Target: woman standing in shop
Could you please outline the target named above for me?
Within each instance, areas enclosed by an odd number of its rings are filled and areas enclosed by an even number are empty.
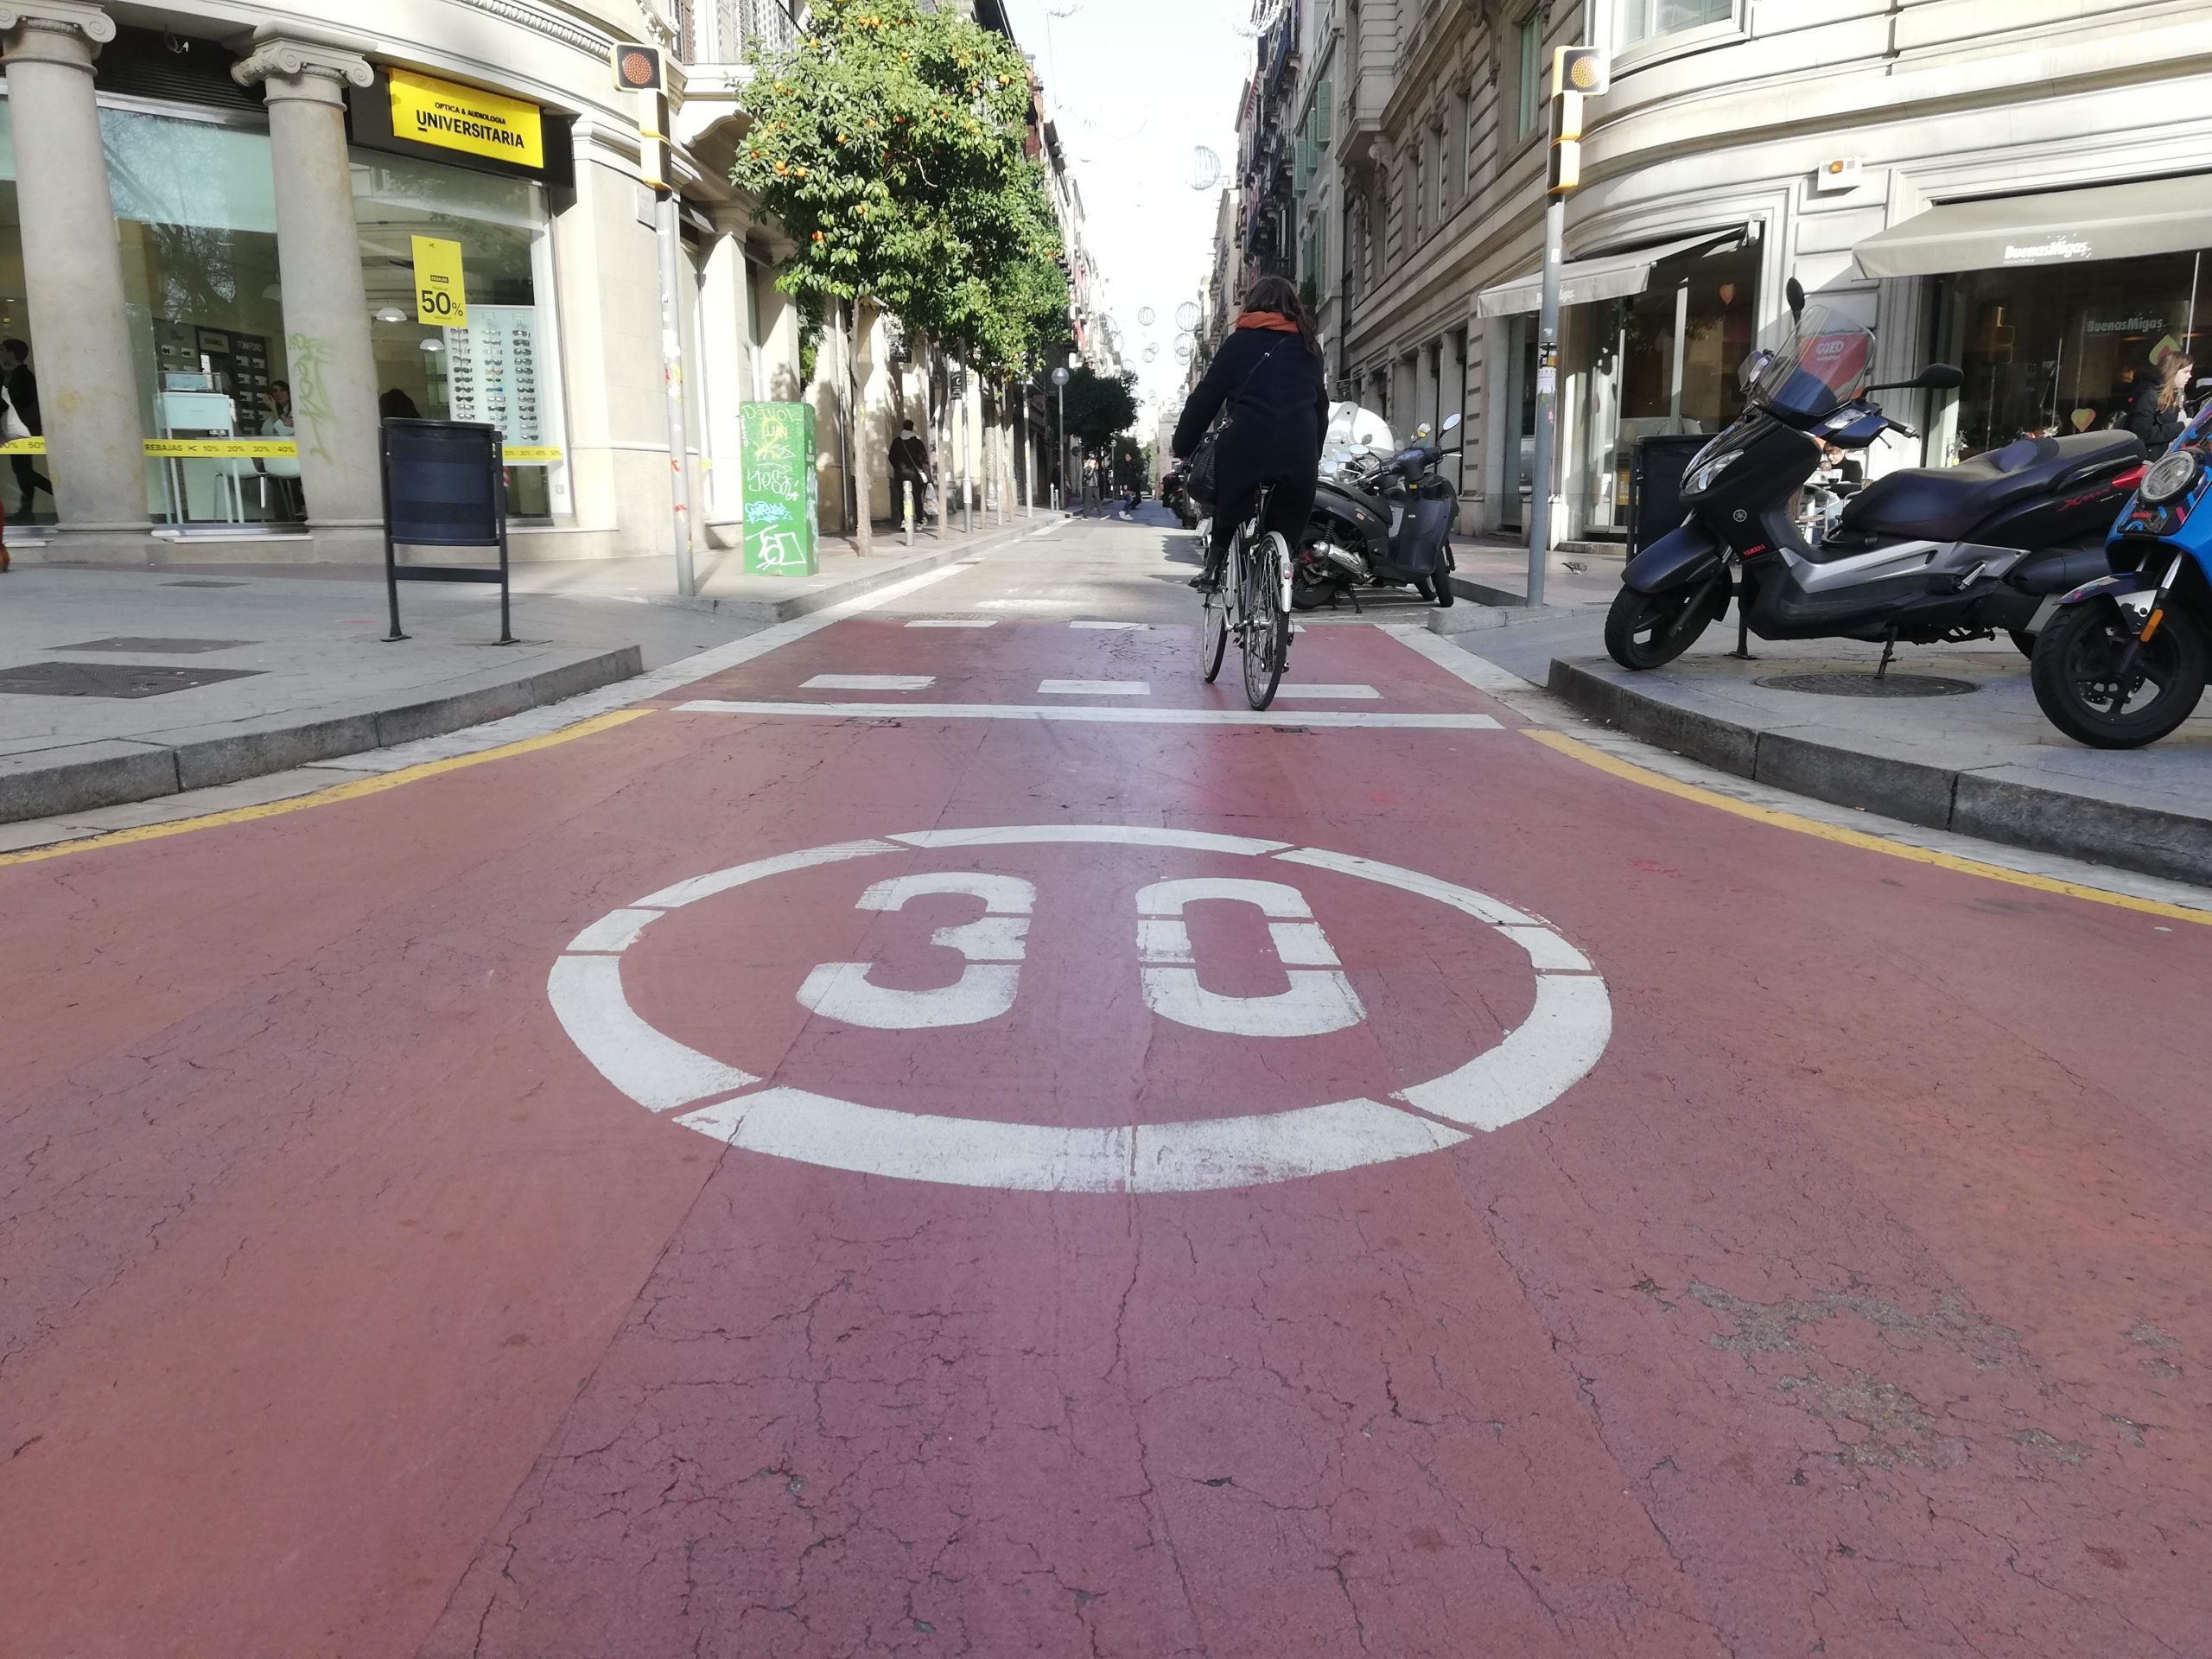
[[[2187,354],[2178,351],[2170,353],[2156,375],[2138,394],[2126,423],[2128,429],[2142,439],[2150,455],[2154,458],[2164,453],[2187,423],[2183,404],[2195,365]]]

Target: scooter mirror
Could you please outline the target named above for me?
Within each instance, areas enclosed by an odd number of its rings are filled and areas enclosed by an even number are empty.
[[[1446,418],[1443,424],[1442,431],[1448,433],[1455,429],[1461,424],[1462,417],[1459,413],[1455,412]]]
[[[1802,318],[1806,308],[1807,302],[1805,292],[1800,282],[1794,276],[1787,280],[1785,289],[1786,300],[1793,318]]]
[[[1935,363],[1925,366],[1914,383],[1921,389],[1938,391],[1956,390],[1964,385],[1965,377],[1960,367],[1944,363]]]

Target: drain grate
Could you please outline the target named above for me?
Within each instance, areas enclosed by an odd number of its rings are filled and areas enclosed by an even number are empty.
[[[1764,677],[1753,683],[1764,688],[1823,696],[1868,698],[1928,698],[1967,695],[1978,689],[1970,682],[1939,677],[1893,673],[1878,679],[1870,672],[1829,672]]]
[[[156,637],[114,637],[54,647],[70,652],[189,655],[229,649],[257,642],[230,639]]]
[[[231,679],[251,677],[263,671],[124,664],[87,664],[54,661],[0,668],[0,695],[10,695],[136,699],[156,696]]]

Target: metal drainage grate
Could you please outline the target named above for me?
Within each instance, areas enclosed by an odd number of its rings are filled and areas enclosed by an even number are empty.
[[[245,582],[214,580],[194,579],[167,582],[162,585],[187,588],[213,589],[235,588],[247,585]]]
[[[1928,698],[1967,695],[1979,689],[1971,682],[1938,677],[1895,673],[1878,678],[1870,672],[1827,672],[1758,677],[1753,683],[1764,688],[1823,696],[1868,698]]]
[[[156,637],[114,637],[54,647],[70,652],[187,655],[230,649],[257,642],[228,639]]]
[[[0,695],[11,695],[137,699],[156,696],[232,679],[255,676],[263,671],[142,664],[42,662],[0,669]]]

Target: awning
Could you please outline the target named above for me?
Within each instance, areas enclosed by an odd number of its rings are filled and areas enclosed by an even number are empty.
[[[2212,248],[2212,174],[1938,205],[1858,245],[1854,251],[1859,270],[1869,277],[1891,277],[2126,257]]]
[[[1655,246],[1566,262],[1560,268],[1560,303],[1563,307],[1627,296],[1646,290],[1653,267],[1663,259],[1713,247],[1743,233],[1739,226]],[[1538,312],[1541,302],[1541,273],[1540,269],[1483,291],[1478,297],[1477,315],[1484,317],[1508,316]]]

